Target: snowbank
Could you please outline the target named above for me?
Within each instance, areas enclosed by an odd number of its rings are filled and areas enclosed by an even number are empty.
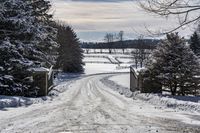
[[[171,108],[185,111],[198,112],[200,113],[200,97],[184,96],[173,96],[169,95],[155,94],[142,94],[138,92],[135,92],[133,97],[147,102],[152,104],[157,105],[163,106]]]
[[[108,76],[102,79],[101,78],[101,82],[110,88],[118,92],[122,95],[124,95],[129,98],[133,96],[133,94],[130,90],[130,89],[121,85],[117,84],[115,84],[117,83],[109,79],[115,75],[112,76]]]
[[[12,107],[28,106],[29,105],[38,103],[42,103],[48,100],[52,100],[52,97],[46,96],[47,97],[35,98],[31,98],[16,96],[1,96],[0,94],[0,110],[5,108]]]
[[[51,92],[49,92],[48,96],[41,97],[37,98],[32,98],[17,96],[6,96],[0,95],[0,110],[1,110],[5,108],[13,107],[28,106],[33,104],[42,103],[46,102],[51,101],[55,98],[61,93],[62,93],[68,89],[68,86],[71,86],[69,85],[75,81],[70,79],[74,79],[80,77],[80,74],[72,74],[60,73],[56,79],[55,78],[55,83],[56,87],[51,90]]]
[[[113,81],[119,85],[124,86],[122,87],[130,88],[130,74],[128,73],[126,74],[122,74],[115,76],[110,77],[109,80]]]
[[[104,84],[116,91],[117,91],[121,94],[126,96],[127,97],[133,97],[134,99],[138,99],[151,104],[168,108],[172,108],[176,110],[188,111],[193,112],[199,112],[200,114],[200,95],[199,97],[189,96],[173,96],[165,94],[152,94],[146,93],[146,94],[138,92],[136,92],[132,93],[129,88],[129,82],[120,83],[127,79],[127,73],[126,75],[122,74],[123,75],[113,75],[105,78],[101,80]]]
[[[73,79],[77,79],[81,77],[83,75],[80,73],[61,73],[63,72],[57,74],[55,79],[54,82],[55,85],[60,85],[58,84],[64,83]]]

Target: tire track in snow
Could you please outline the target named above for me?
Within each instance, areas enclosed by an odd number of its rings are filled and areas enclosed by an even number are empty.
[[[162,118],[154,116],[154,113],[166,114],[163,110],[154,109],[154,106],[146,104],[138,100],[128,99],[109,88],[99,81],[101,79],[114,74],[102,74],[100,75],[96,75],[85,77],[81,79],[76,80],[73,84],[74,85],[61,95],[62,96],[49,103],[43,105],[37,106],[32,106],[25,108],[19,108],[19,111],[25,111],[24,113],[14,112],[17,114],[12,116],[2,117],[0,121],[0,132],[34,132],[38,132],[51,133],[64,131],[69,132],[77,133],[81,132],[94,133],[98,132],[105,133],[117,133],[148,132],[155,132],[157,131],[167,133],[190,131],[193,132],[199,132],[199,127],[183,123],[181,121],[169,119],[164,117]],[[172,114],[177,112],[170,112]],[[167,114],[171,114],[169,111]]]

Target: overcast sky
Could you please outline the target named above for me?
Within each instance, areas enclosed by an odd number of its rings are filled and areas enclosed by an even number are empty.
[[[103,41],[104,35],[107,33],[116,33],[122,30],[125,32],[126,39],[132,39],[136,38],[142,34],[146,33],[146,26],[149,29],[159,31],[157,30],[162,30],[167,28],[174,27],[177,23],[174,18],[169,20],[152,15],[145,12],[138,6],[138,3],[133,0],[52,0],[55,19],[64,21],[73,27],[81,41]],[[187,30],[182,30],[180,34],[187,37],[191,34],[193,28],[187,28]]]

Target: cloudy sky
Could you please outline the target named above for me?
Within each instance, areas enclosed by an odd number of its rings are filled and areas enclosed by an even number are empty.
[[[142,34],[146,34],[146,27],[151,30],[156,31],[161,31],[164,29],[175,27],[177,23],[174,19],[168,19],[161,18],[145,12],[139,7],[137,2],[133,0],[52,0],[55,19],[63,21],[72,26],[77,33],[81,41],[103,41],[104,35],[107,33],[116,33],[122,30],[125,32],[126,39],[132,39],[136,38]],[[182,35],[187,37],[192,32],[190,28],[186,30],[180,31]]]

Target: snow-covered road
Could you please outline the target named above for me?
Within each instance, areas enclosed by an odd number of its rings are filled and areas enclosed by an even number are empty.
[[[151,105],[139,100],[134,100],[131,98],[127,98],[114,91],[103,84],[99,81],[110,74],[106,74],[104,75],[100,75],[88,76],[75,81],[70,85],[66,85],[69,89],[60,95],[52,101],[48,101],[44,103],[32,105],[28,107],[10,108],[9,109],[0,111],[0,132],[6,133],[25,132],[31,132],[35,133],[40,132],[44,133],[67,132],[80,133],[78,132],[93,133],[122,133],[165,132],[163,133],[172,132],[176,133],[179,132],[199,132],[200,130],[199,116],[191,113],[181,112],[177,112],[172,109],[165,109]]]

